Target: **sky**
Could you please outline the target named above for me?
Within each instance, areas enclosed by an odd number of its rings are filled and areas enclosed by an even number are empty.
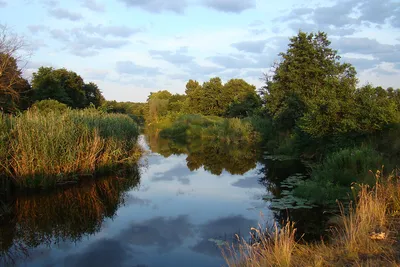
[[[29,47],[30,55],[23,74],[29,79],[40,66],[49,66],[71,70],[81,75],[85,82],[96,82],[107,100],[143,102],[152,91],[167,90],[173,93],[184,93],[186,83],[190,78],[203,82],[212,77],[220,77],[225,82],[232,78],[242,78],[259,88],[263,85],[262,74],[269,71],[274,63],[280,60],[279,53],[286,51],[289,39],[301,30],[308,32],[325,31],[333,46],[338,51],[342,61],[353,64],[357,69],[360,86],[370,83],[376,86],[400,88],[400,0],[358,0],[314,1],[283,0],[277,1],[257,0],[0,0],[0,24],[5,25],[14,32],[24,38]]]

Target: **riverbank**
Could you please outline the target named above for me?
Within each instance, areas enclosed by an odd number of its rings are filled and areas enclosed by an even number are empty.
[[[355,185],[351,188],[357,197],[355,203],[350,203],[350,209],[344,209],[340,203],[341,215],[331,219],[330,238],[328,242],[305,243],[295,239],[296,226],[293,222],[289,222],[280,228],[276,225],[271,234],[266,234],[258,229],[252,228],[255,238],[259,241],[254,244],[249,244],[242,240],[238,246],[228,246],[223,248],[224,257],[228,266],[398,266],[400,252],[396,241],[398,237],[400,204],[400,186],[398,173],[393,173],[385,179],[380,172],[376,172],[376,182],[374,188],[367,185]]]
[[[32,109],[16,116],[0,114],[0,176],[4,177],[17,187],[26,188],[32,188],[51,187],[64,182],[77,180],[82,176],[107,173],[135,162],[140,158],[141,152],[136,143],[139,132],[136,124],[128,115],[102,113],[95,109],[75,110],[67,109],[61,112],[55,111],[43,111]]]

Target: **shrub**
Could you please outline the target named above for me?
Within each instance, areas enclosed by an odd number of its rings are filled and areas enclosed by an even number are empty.
[[[54,112],[62,113],[67,111],[68,110],[68,106],[65,104],[61,103],[56,100],[48,99],[50,100],[44,100],[34,103],[31,108],[32,109],[45,113]]]
[[[163,137],[180,140],[184,140],[188,141],[195,138],[218,140],[228,143],[253,142],[258,139],[258,137],[253,128],[250,122],[238,119],[239,118],[226,119],[214,116],[190,115],[184,115],[179,117],[169,126],[162,128],[160,135]],[[159,123],[157,126],[161,126]]]

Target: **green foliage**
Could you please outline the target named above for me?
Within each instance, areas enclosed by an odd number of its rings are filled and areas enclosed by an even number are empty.
[[[258,141],[258,137],[250,123],[236,118],[230,119],[225,119],[213,116],[191,115],[184,115],[179,117],[171,124],[161,130],[160,135],[167,138],[178,139],[186,141],[192,140],[196,138],[211,140],[218,140],[227,143],[254,142]]]
[[[266,105],[271,115],[286,129],[291,129],[298,124],[304,131],[317,136],[352,130],[351,126],[347,119],[348,114],[351,114],[352,106],[347,100],[351,99],[351,95],[354,91],[357,82],[355,69],[350,64],[341,64],[337,52],[329,47],[330,43],[325,33],[309,34],[300,31],[297,36],[290,39],[289,47],[286,53],[281,53],[282,60],[277,66],[272,80],[268,81],[265,88],[266,92]]]
[[[105,114],[93,109],[79,111],[66,109],[63,113],[55,112],[43,113],[32,109],[16,117],[9,117],[11,123],[6,121],[3,116],[0,124],[2,129],[7,125],[6,130],[2,130],[3,141],[1,146],[6,146],[6,155],[3,148],[1,157],[6,159],[5,163],[2,162],[3,170],[18,187],[37,187],[50,186],[70,179],[76,176],[112,170],[121,165],[128,165],[137,160],[138,156],[136,146],[136,139],[138,135],[138,129],[136,123],[126,115],[116,114]]]
[[[355,182],[372,185],[376,182],[375,177],[373,173],[381,168],[384,162],[383,157],[376,151],[369,147],[360,147],[362,148],[345,149],[332,153],[325,158],[322,163],[313,168],[311,175],[311,179],[305,181],[298,186],[294,191],[295,196],[306,198],[318,203],[332,202],[336,199],[345,197],[349,192],[350,185]]]
[[[261,105],[260,99],[256,93],[255,86],[249,84],[242,79],[231,79],[226,84],[222,84],[221,78],[215,77],[206,82],[201,85],[196,81],[191,80],[187,83],[186,88],[187,100],[185,112],[195,114],[222,116],[239,117],[246,117],[252,115]]]
[[[371,133],[377,131],[382,130],[384,126],[394,123],[400,122],[398,115],[400,110],[400,106],[396,103],[396,99],[391,96],[389,91],[384,89],[381,87],[375,87],[368,85],[357,89],[355,96],[356,109],[357,111],[356,118],[358,126],[358,131],[367,133]]]
[[[31,109],[39,111],[43,113],[48,113],[52,112],[61,113],[65,112],[68,110],[68,106],[55,100],[43,100],[38,102],[37,102],[32,105]]]
[[[380,169],[383,164],[383,159],[381,155],[370,147],[361,147],[363,148],[347,149],[343,149],[337,152],[335,152],[327,156],[320,166],[313,169],[312,178],[318,180],[328,180],[343,186],[349,186],[353,182],[357,182],[369,184],[375,184],[375,177],[369,172],[370,170],[374,171]]]
[[[35,93],[35,99],[39,101],[42,100],[53,99],[65,104],[73,108],[84,108],[89,106],[92,104],[97,107],[100,106],[104,98],[96,84],[93,83],[85,84],[82,78],[77,73],[64,69],[54,69],[51,67],[40,67],[37,73],[33,73],[32,86]]]

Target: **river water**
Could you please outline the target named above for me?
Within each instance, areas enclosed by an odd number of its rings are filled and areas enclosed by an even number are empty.
[[[147,151],[137,168],[127,177],[114,176],[87,182],[47,193],[29,195],[20,193],[9,196],[1,202],[0,217],[0,265],[35,266],[189,266],[223,266],[224,262],[218,244],[224,241],[235,242],[235,233],[248,241],[251,227],[270,225],[275,221],[280,221],[287,215],[287,211],[277,211],[270,208],[270,199],[280,194],[279,182],[295,173],[304,172],[304,167],[297,162],[284,162],[265,159],[263,152],[256,148],[244,146],[228,146],[212,142],[208,143],[200,142],[184,145],[150,136],[140,136],[139,142]],[[298,209],[297,220],[301,226],[304,216],[312,216]]]

